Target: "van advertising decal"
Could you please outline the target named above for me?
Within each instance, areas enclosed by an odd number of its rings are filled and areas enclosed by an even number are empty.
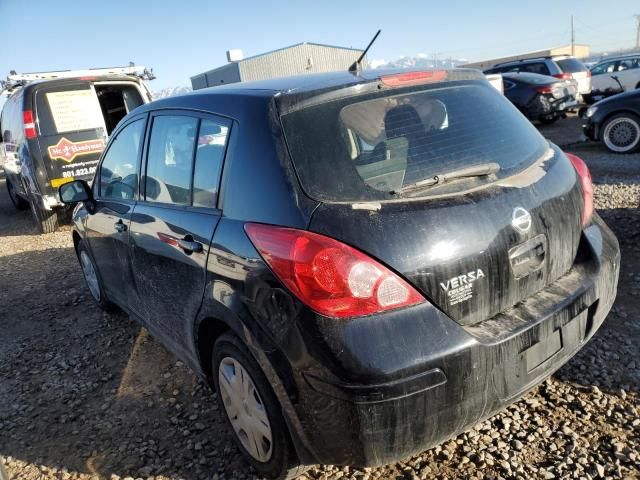
[[[99,139],[76,142],[72,142],[63,137],[59,141],[56,145],[49,146],[48,151],[49,155],[52,160],[57,159],[70,163],[78,156],[96,153],[101,153],[105,147],[105,143],[103,139]]]

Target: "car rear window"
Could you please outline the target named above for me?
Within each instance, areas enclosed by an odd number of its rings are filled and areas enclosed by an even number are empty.
[[[102,112],[98,99],[94,90],[88,84],[71,88],[50,88],[38,91],[36,95],[36,111],[38,119],[38,124],[41,135],[51,135],[77,131],[95,129],[104,127]]]
[[[407,185],[433,176],[467,167],[497,162],[500,166],[499,177],[507,176],[531,163],[545,152],[548,144],[532,125],[500,94],[486,82],[470,82],[461,84],[416,90],[406,93],[388,91],[347,98],[308,107],[282,116],[282,123],[292,159],[303,188],[312,197],[321,201],[366,201],[398,198],[393,192]],[[431,190],[424,190],[416,194],[428,195]],[[460,181],[460,188],[468,187],[468,183]],[[416,191],[406,195],[415,196]]]
[[[556,60],[556,62],[564,73],[586,72],[587,70],[586,66],[580,61],[574,58],[568,58],[566,59]]]

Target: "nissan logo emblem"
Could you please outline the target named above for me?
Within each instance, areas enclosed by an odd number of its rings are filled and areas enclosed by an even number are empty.
[[[523,234],[527,233],[530,229],[532,224],[532,219],[530,213],[522,207],[516,207],[513,212],[512,217],[512,221],[511,223],[515,230],[520,233]]]

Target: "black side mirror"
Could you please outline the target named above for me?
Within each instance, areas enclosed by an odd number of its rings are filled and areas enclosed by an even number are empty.
[[[61,185],[58,190],[60,200],[66,204],[72,204],[80,202],[89,202],[93,200],[91,189],[87,182],[83,180],[74,180],[74,181]]]

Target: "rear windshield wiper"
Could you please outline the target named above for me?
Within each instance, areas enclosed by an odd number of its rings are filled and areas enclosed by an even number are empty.
[[[480,177],[498,173],[500,170],[500,165],[496,163],[487,163],[464,168],[436,175],[404,186],[399,189],[391,191],[390,194],[397,195],[411,191],[442,184],[453,180],[463,178]]]

